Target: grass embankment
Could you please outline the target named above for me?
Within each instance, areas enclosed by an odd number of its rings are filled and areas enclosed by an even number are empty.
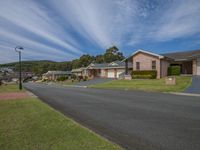
[[[106,140],[95,134],[89,130],[80,126],[80,125],[69,119],[63,115],[61,113],[57,112],[47,105],[35,98],[27,98],[15,100],[0,100],[0,149],[5,150],[42,150],[98,150],[109,150],[120,149],[118,146],[114,145]],[[17,86],[13,85],[9,85],[6,87],[5,85],[0,91],[18,91]]]
[[[160,79],[142,79],[124,80],[115,80],[107,82],[94,85],[89,86],[89,87],[96,88],[100,88],[117,89],[129,89],[150,91],[167,92],[180,92],[184,90],[186,88],[191,84],[191,77],[185,76],[177,76],[176,79],[176,85],[165,85],[165,80],[164,78]]]

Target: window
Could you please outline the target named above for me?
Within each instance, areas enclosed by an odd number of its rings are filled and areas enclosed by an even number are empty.
[[[154,61],[156,60],[152,61],[152,70],[156,70],[156,61]]]
[[[136,70],[140,70],[140,62],[136,62]]]

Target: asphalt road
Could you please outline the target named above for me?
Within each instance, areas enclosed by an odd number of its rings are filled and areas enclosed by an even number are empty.
[[[65,87],[52,85],[36,84],[29,83],[24,85],[46,103],[58,110],[67,116],[72,118],[83,125],[89,128],[121,146],[126,149],[137,150],[200,150],[200,97],[181,96],[169,94],[144,92],[138,91],[103,90],[99,89]]]

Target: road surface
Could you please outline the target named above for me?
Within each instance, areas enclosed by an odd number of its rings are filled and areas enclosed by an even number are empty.
[[[112,141],[120,145],[125,149],[138,150],[200,150],[200,97],[182,96],[160,93],[156,93],[136,91],[109,90],[85,88],[65,87],[61,86],[40,84],[29,83],[24,85],[35,94],[43,101],[54,108],[67,116],[72,118],[81,124]]]

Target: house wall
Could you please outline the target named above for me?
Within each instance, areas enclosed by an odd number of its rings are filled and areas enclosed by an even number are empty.
[[[132,60],[133,64],[133,70],[136,70],[136,62],[140,62],[140,70],[152,70],[152,61],[156,61],[157,79],[158,78],[160,78],[160,59],[157,57],[143,53],[140,52],[133,56]]]
[[[168,68],[170,65],[170,61],[163,59],[161,61],[161,65],[160,63],[161,67],[161,77],[164,77],[168,75]]]
[[[193,73],[193,75],[197,75],[197,60],[196,59],[192,61]]]
[[[106,70],[105,69],[101,69],[101,72],[100,77],[104,77],[102,78],[106,77]]]

